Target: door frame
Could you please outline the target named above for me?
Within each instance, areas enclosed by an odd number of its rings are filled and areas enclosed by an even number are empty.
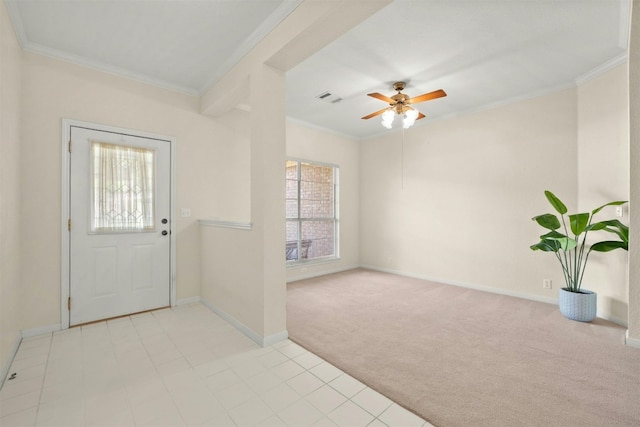
[[[70,313],[68,309],[68,299],[70,295],[70,234],[68,230],[68,221],[70,217],[70,156],[68,145],[71,135],[71,127],[79,127],[99,131],[123,134],[138,137],[156,139],[168,141],[170,145],[170,211],[171,215],[170,230],[172,230],[170,236],[170,303],[172,307],[176,306],[176,243],[173,231],[175,223],[175,152],[176,138],[129,129],[63,118],[62,123],[61,158],[61,258],[60,321],[61,329],[68,329],[70,324]]]

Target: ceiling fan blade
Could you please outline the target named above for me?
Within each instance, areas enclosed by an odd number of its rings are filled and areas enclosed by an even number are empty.
[[[413,104],[423,102],[442,97],[447,96],[447,95],[444,90],[440,89],[435,91],[418,96],[410,99],[409,102]]]
[[[367,95],[378,99],[389,103],[391,104],[395,104],[397,102],[396,101],[386,96],[379,93],[369,93]]]
[[[377,116],[383,113],[389,109],[387,108],[385,108],[383,109],[370,114],[363,117],[361,118],[364,119],[369,119],[373,117]]]
[[[426,117],[423,113],[419,112],[418,116],[417,116],[416,120],[419,120]]]

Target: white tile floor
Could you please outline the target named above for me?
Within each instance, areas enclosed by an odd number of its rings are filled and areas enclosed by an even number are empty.
[[[6,381],[0,393],[0,426],[26,426],[265,426],[418,427],[431,425],[288,339],[269,348],[261,348],[200,303],[98,323],[23,340],[9,372],[18,374],[15,379]]]

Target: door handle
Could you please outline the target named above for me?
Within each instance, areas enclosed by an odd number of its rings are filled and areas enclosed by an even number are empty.
[[[168,220],[165,218],[164,218],[161,220],[162,224],[167,224]]]
[[[164,230],[160,233],[164,236],[166,236],[168,233],[168,231],[166,230]]]

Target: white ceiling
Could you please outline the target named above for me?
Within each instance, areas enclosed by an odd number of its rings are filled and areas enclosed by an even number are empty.
[[[392,83],[400,79],[409,82],[405,94],[415,96],[441,88],[448,93],[447,97],[416,105],[428,117],[416,124],[469,112],[570,87],[626,60],[629,24],[629,0],[396,0],[389,5],[287,73],[287,110],[291,118],[358,138],[383,133],[379,117],[364,121],[360,117],[385,107],[384,102],[365,96],[372,91],[392,95]],[[193,94],[201,94],[297,6],[301,0],[166,0],[150,1],[128,0],[5,0],[22,45],[26,49]],[[323,101],[316,97],[328,90],[332,95]]]
[[[27,50],[67,60],[110,72],[124,75],[168,88],[195,95],[200,94],[227,71],[299,4],[302,0],[5,0],[12,22],[23,47]]]

